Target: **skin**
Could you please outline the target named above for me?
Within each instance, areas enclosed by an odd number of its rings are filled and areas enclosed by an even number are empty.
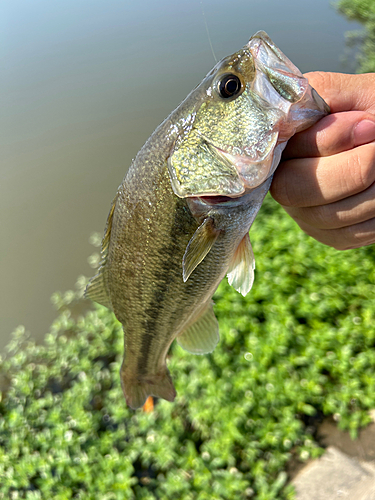
[[[309,129],[296,135],[289,141],[283,156],[283,160],[275,173],[271,189],[271,194],[306,233],[317,240],[338,250],[345,250],[373,244],[375,240],[375,91],[375,74],[352,75],[318,72],[305,74],[311,84],[330,106],[331,113]]]

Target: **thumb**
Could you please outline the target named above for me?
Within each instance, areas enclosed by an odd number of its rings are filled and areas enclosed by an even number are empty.
[[[311,72],[305,74],[310,84],[327,103],[331,109],[331,113],[354,110],[359,111],[369,111],[375,114],[375,73],[352,75],[339,73],[321,72]]]

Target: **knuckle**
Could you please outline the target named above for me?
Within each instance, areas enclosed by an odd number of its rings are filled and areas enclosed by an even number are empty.
[[[355,242],[352,237],[348,235],[347,232],[341,229],[337,231],[335,243],[331,246],[334,248],[339,251],[344,251],[355,248],[362,245],[360,245]]]
[[[328,205],[322,205],[320,206],[312,207],[308,209],[308,213],[306,213],[310,220],[311,225],[313,225],[318,228],[323,229],[330,229],[335,227],[336,219],[332,211]]]
[[[311,72],[306,74],[310,84],[316,89],[318,93],[324,94],[324,89],[330,88],[337,83],[337,75],[335,81],[334,78],[335,74],[327,72],[320,71]]]
[[[281,168],[279,172],[278,169],[275,174],[270,188],[270,192],[272,196],[276,201],[282,205],[288,206],[292,206],[292,203],[290,193],[290,184],[287,182],[286,177],[283,173]]]
[[[322,205],[313,207],[303,208],[299,209],[299,217],[314,228],[322,230],[328,230],[335,229],[340,227],[343,221],[341,215],[333,208],[331,204],[326,205]]]
[[[358,225],[353,225],[351,226],[345,227],[338,230],[336,234],[337,238],[334,249],[335,248],[342,251],[351,249],[358,248],[367,244],[367,238],[363,234],[358,228]]]
[[[352,174],[354,182],[358,189],[357,192],[362,191],[371,186],[375,179],[375,144],[367,144],[367,145],[354,149],[349,166],[349,170]]]
[[[344,251],[350,248],[351,247],[346,247],[345,245],[337,244],[333,245],[333,247],[335,250],[341,251]]]
[[[356,247],[357,246],[352,230],[349,229],[351,228],[343,228],[335,231],[335,241],[333,246],[336,250],[341,251],[345,251]]]

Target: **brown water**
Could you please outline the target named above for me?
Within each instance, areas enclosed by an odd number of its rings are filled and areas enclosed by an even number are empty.
[[[93,275],[86,259],[94,250],[88,241],[91,232],[103,230],[111,201],[132,159],[152,131],[178,104],[214,64],[199,0],[182,2],[162,0],[158,2],[98,1],[59,0],[55,2],[4,0],[0,7],[0,129],[0,220],[1,242],[0,265],[0,348],[4,346],[16,325],[23,324],[38,340],[43,337],[56,313],[49,302],[53,291],[72,288],[79,274]],[[339,62],[344,53],[344,32],[354,27],[335,12],[327,0],[283,0],[242,1],[204,0],[203,5],[212,43],[218,59],[239,49],[259,29],[265,29],[274,41],[302,71],[314,70],[349,71]]]

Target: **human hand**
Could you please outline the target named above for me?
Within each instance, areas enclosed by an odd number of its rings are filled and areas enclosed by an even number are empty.
[[[319,241],[340,250],[344,250],[372,244],[375,240],[375,74],[351,75],[335,73],[313,72],[306,75],[310,83],[329,105],[332,113],[321,120],[312,127],[294,136],[290,139],[283,155],[283,160],[275,172],[271,188],[271,194],[295,220],[305,232]]]

